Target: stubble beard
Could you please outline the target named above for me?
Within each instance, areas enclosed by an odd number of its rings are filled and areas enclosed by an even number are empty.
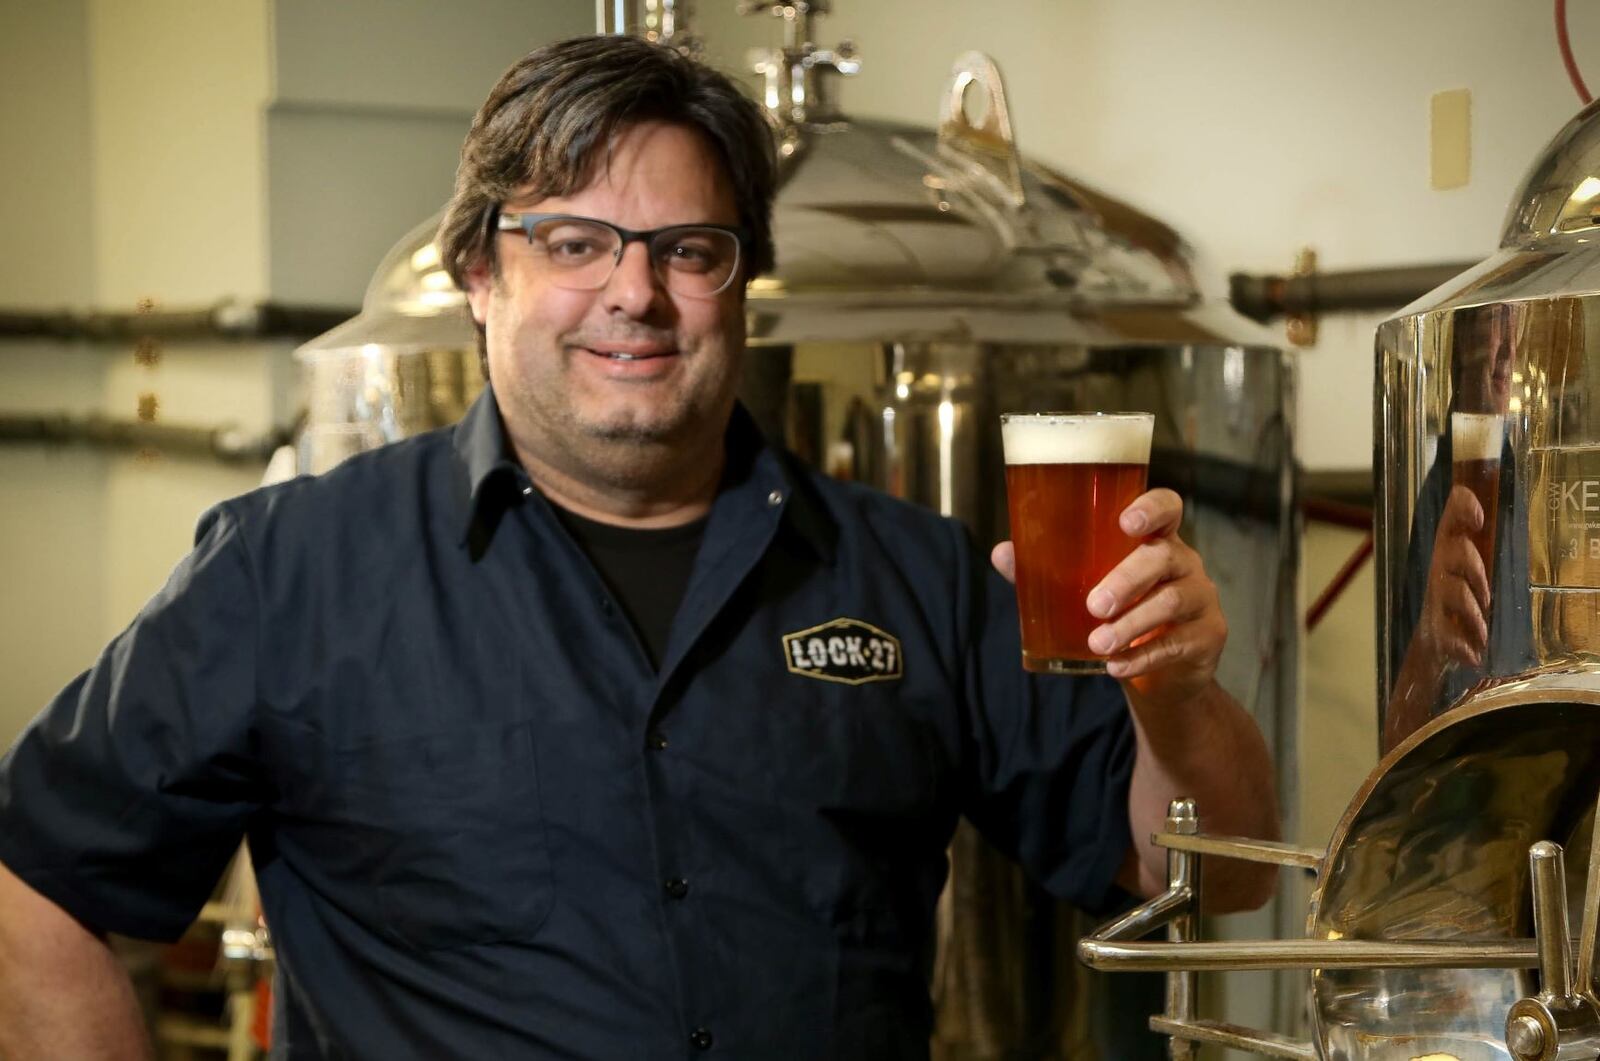
[[[693,395],[673,394],[670,407],[630,408],[587,414],[568,395],[533,387],[543,395],[527,392],[519,395],[523,408],[529,411],[533,437],[529,439],[542,459],[572,478],[596,486],[632,491],[649,490],[682,475],[707,458],[719,443],[731,401],[698,402]],[[699,438],[702,433],[716,438]]]

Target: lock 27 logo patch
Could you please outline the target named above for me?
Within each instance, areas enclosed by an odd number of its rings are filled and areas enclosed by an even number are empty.
[[[785,635],[783,641],[786,664],[790,672],[817,679],[855,685],[868,682],[900,679],[903,673],[901,646],[898,638],[870,624],[854,619],[840,618],[814,627]]]

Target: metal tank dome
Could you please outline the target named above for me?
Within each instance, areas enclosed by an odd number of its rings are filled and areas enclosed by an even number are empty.
[[[383,258],[367,288],[360,314],[296,349],[307,419],[296,440],[298,471],[315,475],[353,453],[456,421],[485,384],[475,334],[463,294],[441,267],[435,238],[440,218],[437,214],[411,229]]]
[[[1015,145],[1001,77],[993,61],[974,51],[958,58],[944,92],[937,129],[839,116],[826,95],[826,74],[854,71],[855,59],[810,50],[808,16],[790,19],[786,48],[760,63],[770,79],[765,98],[787,102],[775,111],[783,170],[774,223],[780,253],[775,273],[754,280],[748,289],[755,339],[763,341],[868,341],[908,337],[989,341],[1110,342],[1187,334],[1194,338],[1261,343],[1264,333],[1229,311],[1202,305],[1178,234],[1160,222],[1022,155]]]

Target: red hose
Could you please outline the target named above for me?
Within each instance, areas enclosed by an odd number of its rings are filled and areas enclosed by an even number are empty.
[[[1571,48],[1566,15],[1566,0],[1555,0],[1555,17],[1557,40],[1561,56],[1568,75],[1583,104],[1587,105],[1592,99],[1579,70]]]
[[[1305,621],[1306,631],[1314,629],[1332,605],[1353,580],[1361,568],[1374,551],[1375,539],[1370,531],[1308,610]]]

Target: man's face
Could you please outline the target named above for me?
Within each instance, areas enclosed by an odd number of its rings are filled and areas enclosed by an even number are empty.
[[[508,430],[517,449],[598,487],[612,481],[630,485],[676,453],[698,450],[721,437],[737,388],[744,338],[742,274],[717,296],[688,297],[668,291],[653,271],[645,243],[629,243],[607,285],[596,292],[557,287],[522,232],[497,234],[500,276],[480,268],[468,276],[467,295],[475,319],[485,328],[489,371]],[[542,199],[516,198],[504,204],[505,211],[571,214],[600,219],[634,231],[694,223],[738,225],[737,207],[719,158],[700,133],[684,126],[647,121],[628,128],[613,142],[609,160],[602,158],[590,183],[575,194]]]
[[[1507,411],[1510,397],[1512,360],[1512,325],[1504,306],[1467,311],[1476,315],[1468,319],[1460,334],[1455,355],[1462,360],[1457,408],[1461,411],[1503,413]]]

